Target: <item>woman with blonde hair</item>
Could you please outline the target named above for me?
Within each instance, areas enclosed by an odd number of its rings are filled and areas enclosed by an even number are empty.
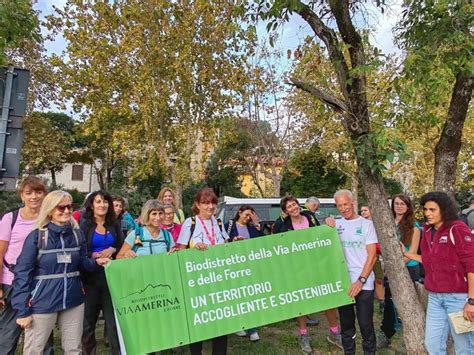
[[[157,200],[161,203],[165,205],[167,204],[171,204],[174,208],[175,215],[174,216],[174,223],[178,224],[182,224],[184,222],[185,218],[183,210],[179,208],[177,204],[176,197],[176,195],[172,189],[168,187],[165,187],[160,190]]]
[[[130,232],[126,238],[117,256],[117,259],[124,258],[131,258],[139,256],[163,253],[169,252],[175,245],[174,241],[170,233],[165,229],[160,228],[164,217],[164,209],[158,200],[149,200],[144,205],[141,211],[140,220],[141,226]]]
[[[65,354],[80,354],[84,312],[84,293],[80,278],[80,270],[91,270],[104,265],[111,259],[105,258],[89,259],[86,254],[86,242],[82,233],[72,215],[72,198],[69,193],[60,190],[52,192],[46,196],[40,209],[35,229],[28,235],[14,271],[15,275],[15,286],[13,291],[12,304],[17,313],[16,323],[25,330],[25,337],[23,355],[40,354],[57,321],[62,337],[61,345]]]

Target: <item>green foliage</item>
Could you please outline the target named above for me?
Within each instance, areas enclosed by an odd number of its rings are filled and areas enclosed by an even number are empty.
[[[199,139],[203,145],[213,146],[216,140],[216,123],[232,114],[233,104],[241,94],[241,81],[245,59],[244,50],[252,31],[246,32],[239,23],[241,11],[231,2],[201,0],[178,2],[165,0],[133,2],[88,2],[68,0],[63,10],[59,9],[48,20],[48,27],[66,38],[68,45],[64,57],[55,56],[52,60],[61,78],[60,84],[64,97],[71,99],[74,109],[82,114],[84,119],[83,132],[89,138],[87,146],[93,159],[100,161],[105,186],[109,184],[110,173],[121,159],[141,160],[141,164],[131,164],[131,178],[142,177],[151,172],[158,159],[161,166],[166,166],[166,175],[176,186],[182,186],[191,179],[202,173],[206,156],[199,156],[200,145],[194,143]]]
[[[345,184],[346,178],[343,174],[336,169],[330,167],[326,158],[321,153],[318,145],[315,144],[307,150],[298,151],[289,159],[288,167],[284,173],[282,183],[282,195],[287,194],[291,194],[295,196],[316,196],[325,197],[332,196],[336,190],[340,188]]]
[[[406,158],[406,144],[401,141],[398,137],[386,135],[384,131],[377,131],[358,137],[356,141],[353,143],[358,159],[369,167],[373,173],[379,172],[380,173],[387,169],[386,163],[393,163],[396,157],[400,161],[404,161]]]
[[[12,192],[0,191],[0,214],[2,214],[6,211],[19,207],[21,204],[21,200],[18,194],[18,192]]]
[[[67,162],[74,143],[72,132],[74,125],[72,118],[64,114],[51,112],[47,113],[38,112],[34,112],[25,118],[23,126],[24,130],[24,144],[22,150],[22,160],[21,165],[24,171],[30,174],[41,174],[48,171],[61,171],[65,163]]]
[[[196,192],[200,189],[207,187],[206,183],[203,181],[199,182],[190,182],[183,191],[182,195],[183,209],[185,216],[192,216],[193,214],[191,208],[195,198]]]
[[[218,197],[223,196],[243,197],[240,187],[238,168],[233,166],[225,166],[219,167],[219,163],[215,157],[213,157],[208,165],[206,172],[206,185],[214,190]]]
[[[39,42],[42,39],[39,31],[37,14],[32,10],[32,2],[28,0],[2,0],[0,3],[0,65],[6,64],[7,58],[5,50],[19,47],[24,40],[31,39]]]
[[[82,206],[86,196],[86,194],[81,192],[76,189],[63,189],[70,194],[71,194],[75,207]]]

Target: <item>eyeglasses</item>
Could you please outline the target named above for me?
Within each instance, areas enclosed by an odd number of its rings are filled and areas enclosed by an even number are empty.
[[[63,213],[67,209],[72,212],[73,210],[73,205],[71,204],[67,204],[69,205],[60,205],[56,206],[56,208],[59,212]]]

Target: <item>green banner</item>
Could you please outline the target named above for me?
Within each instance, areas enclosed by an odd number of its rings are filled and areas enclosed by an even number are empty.
[[[295,231],[221,245],[212,247],[205,251],[192,250],[180,251],[171,255],[162,254],[110,262],[106,269],[106,274],[125,348],[128,354],[138,354],[161,350],[267,324],[340,306],[354,301],[346,295],[351,284],[338,236],[334,228],[322,226],[299,231]]]

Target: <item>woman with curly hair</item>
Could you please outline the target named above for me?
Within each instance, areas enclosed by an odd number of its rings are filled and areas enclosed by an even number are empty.
[[[474,347],[474,331],[458,334],[454,331],[453,323],[449,321],[449,313],[461,312],[463,317],[470,322],[474,322],[474,235],[469,229],[458,217],[454,201],[444,192],[430,192],[421,197],[421,203],[427,222],[421,242],[421,256],[411,252],[405,252],[403,256],[423,263],[425,271],[425,287],[428,292],[428,303],[425,332],[425,344],[427,351],[431,354],[447,354],[446,346],[449,331],[453,340],[456,354],[472,354]]]
[[[106,258],[115,259],[117,252],[121,248],[124,238],[120,224],[116,221],[112,197],[108,192],[100,190],[90,194],[86,200],[85,205],[85,209],[80,226],[86,238],[88,252],[92,258]],[[112,354],[119,354],[120,352],[113,307],[104,271],[102,268],[94,272],[85,272],[81,275],[86,294],[85,300],[84,328],[82,342],[84,354],[96,354],[96,347],[95,328],[100,311],[102,310],[106,324],[107,336]]]

